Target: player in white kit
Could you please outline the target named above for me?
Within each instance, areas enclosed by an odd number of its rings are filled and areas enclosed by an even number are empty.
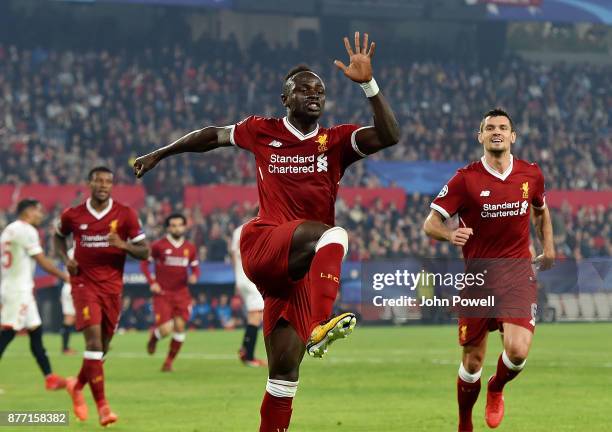
[[[37,228],[41,223],[44,217],[42,206],[36,199],[24,199],[17,204],[17,211],[18,219],[6,227],[0,236],[1,271],[0,298],[1,307],[0,312],[0,358],[8,345],[13,339],[18,331],[27,329],[30,340],[30,349],[45,377],[45,387],[49,390],[57,390],[65,387],[65,379],[52,373],[49,360],[42,342],[42,332],[41,321],[33,291],[34,287],[34,272],[37,263],[44,271],[61,279],[66,282],[69,278],[68,274],[57,268],[50,259],[46,257],[40,244]]]
[[[231,251],[231,255],[234,268],[236,289],[243,300],[247,313],[247,324],[242,345],[239,351],[240,360],[247,366],[254,367],[268,366],[265,361],[254,357],[254,353],[259,329],[262,323],[263,317],[264,302],[262,297],[255,284],[248,279],[243,269],[240,251],[240,237],[243,225],[235,229],[232,236]]]
[[[76,314],[71,292],[71,285],[69,282],[65,282],[62,287],[60,299],[63,317],[63,324],[60,333],[62,337],[62,353],[66,355],[73,355],[77,352],[69,347],[69,340],[71,332],[74,331],[75,320]],[[73,247],[67,251],[67,254],[70,259],[74,259],[74,247]]]

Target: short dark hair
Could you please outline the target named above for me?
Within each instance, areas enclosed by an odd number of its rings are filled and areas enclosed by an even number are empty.
[[[314,72],[310,67],[305,64],[300,64],[296,66],[295,66],[291,69],[289,71],[285,76],[283,86],[282,93],[286,95],[288,93],[289,89],[289,80],[293,77],[299,73],[303,72],[307,72],[314,73]]]
[[[185,224],[186,226],[187,221],[185,216],[183,214],[179,213],[173,213],[166,217],[164,224],[166,228],[169,227],[171,219],[182,219],[184,225]]]
[[[40,203],[40,201],[36,199],[32,198],[27,198],[20,200],[18,204],[16,210],[17,215],[21,215],[25,210],[29,208],[38,206]]]
[[[479,129],[482,133],[486,118],[491,117],[495,117],[502,116],[508,118],[511,127],[511,131],[514,131],[514,124],[512,119],[510,116],[504,109],[497,107],[485,113],[482,118]]]
[[[89,181],[93,180],[94,175],[99,172],[101,172],[113,174],[112,170],[105,166],[98,166],[93,168],[89,171],[88,178]]]

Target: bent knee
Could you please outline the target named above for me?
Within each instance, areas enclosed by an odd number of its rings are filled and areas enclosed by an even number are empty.
[[[343,228],[339,226],[335,226],[324,231],[321,235],[315,246],[315,252],[322,248],[330,244],[339,244],[343,247],[344,251],[344,255],[346,255],[348,251],[348,235],[347,231]]]
[[[529,350],[529,346],[522,344],[518,345],[511,345],[505,349],[506,354],[511,363],[515,365],[520,365],[525,362],[528,356]]]

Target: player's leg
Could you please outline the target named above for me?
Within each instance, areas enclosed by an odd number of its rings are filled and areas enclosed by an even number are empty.
[[[236,285],[243,300],[247,314],[247,321],[241,347],[239,351],[239,356],[244,365],[253,367],[268,366],[265,361],[255,358],[255,348],[258,337],[258,333],[263,321],[263,317],[264,301],[255,284],[249,281],[244,281]]]
[[[70,348],[69,344],[70,334],[74,331],[75,315],[64,315],[63,324],[60,330],[61,335],[62,339],[62,353],[68,355],[75,354],[75,351]]]
[[[186,321],[183,317],[179,316],[175,316],[172,322],[171,320],[170,322],[173,328],[173,332],[169,347],[169,351],[162,367],[162,371],[167,372],[172,371],[172,366],[173,362],[181,348],[186,336],[185,330],[186,328]]]
[[[280,319],[271,333],[264,338],[269,365],[269,375],[263,400],[260,411],[261,417],[260,432],[274,432],[288,430],[292,412],[292,402],[297,390],[299,379],[299,366],[303,358],[305,350],[305,344],[296,331],[287,321]]]
[[[47,390],[58,390],[66,387],[66,380],[60,376],[52,373],[51,365],[42,341],[43,330],[41,325],[28,329],[28,333],[30,341],[30,350],[45,378],[45,386]]]
[[[457,382],[457,398],[459,410],[459,432],[469,432],[473,431],[472,416],[472,410],[478,398],[481,387],[481,381],[482,367],[486,351],[486,336],[478,345],[468,345],[463,347],[462,361],[459,367]]]
[[[172,331],[174,326],[173,321],[171,307],[169,300],[166,297],[168,296],[155,295],[153,298],[153,309],[155,317],[155,327],[151,333],[147,345],[147,352],[151,355],[155,353],[158,341],[159,341],[169,335]]]
[[[16,332],[12,327],[7,325],[0,326],[0,360],[2,357],[3,353],[7,347],[14,338],[16,334]]]
[[[62,353],[68,355],[72,355],[77,352],[69,348],[69,344],[70,334],[74,331],[75,319],[75,311],[71,291],[71,286],[68,284],[64,284],[61,291],[60,300],[63,316],[64,314],[63,323],[60,332],[62,340]]]
[[[257,367],[265,365],[265,362],[261,360],[255,359],[255,349],[259,331],[263,318],[263,310],[251,310],[247,312],[247,323],[244,334],[241,347],[239,351],[239,357],[244,364],[248,366]]]
[[[310,305],[312,334],[307,346],[309,354],[320,358],[327,350],[330,343],[339,338],[345,337],[352,332],[356,322],[355,315],[351,313],[343,314],[329,320],[340,285],[341,271],[341,263],[348,249],[348,235],[342,227],[329,227],[321,222],[305,221],[294,230],[289,257],[289,275],[295,281],[307,275],[305,279],[310,291]]]
[[[498,359],[496,373],[489,381],[488,385],[486,413],[486,418],[487,424],[491,427],[497,427],[503,419],[504,413],[504,402],[502,393],[505,385],[519,374],[524,368],[531,344],[533,336],[532,331],[528,328],[513,323],[503,322],[503,340],[504,350]]]
[[[90,386],[97,406],[99,418],[99,423],[104,426],[114,423],[118,420],[118,416],[112,411],[105,395],[105,381],[103,365],[104,361],[104,356],[108,353],[111,341],[118,323],[121,307],[121,299],[120,295],[108,295],[101,298],[101,312],[102,316],[100,328],[100,334],[102,345],[102,357],[99,362],[99,370],[97,370],[98,375],[96,377],[95,382],[90,381]]]
[[[486,347],[489,329],[490,320],[478,318],[460,318],[458,323],[459,337],[459,342],[463,350],[461,363],[459,367],[457,382],[457,398],[459,414],[459,423],[458,428],[459,432],[469,432],[473,431],[472,415],[473,408],[478,398],[481,388],[481,377],[483,364],[486,352]]]

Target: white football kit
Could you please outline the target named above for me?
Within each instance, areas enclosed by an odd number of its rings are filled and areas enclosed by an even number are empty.
[[[34,274],[36,263],[32,257],[43,252],[40,242],[38,233],[35,227],[18,219],[7,226],[0,236],[1,271],[0,294],[0,303],[2,307],[0,311],[0,325],[18,331],[25,328],[32,329],[41,325],[41,321],[33,291],[34,287]]]

